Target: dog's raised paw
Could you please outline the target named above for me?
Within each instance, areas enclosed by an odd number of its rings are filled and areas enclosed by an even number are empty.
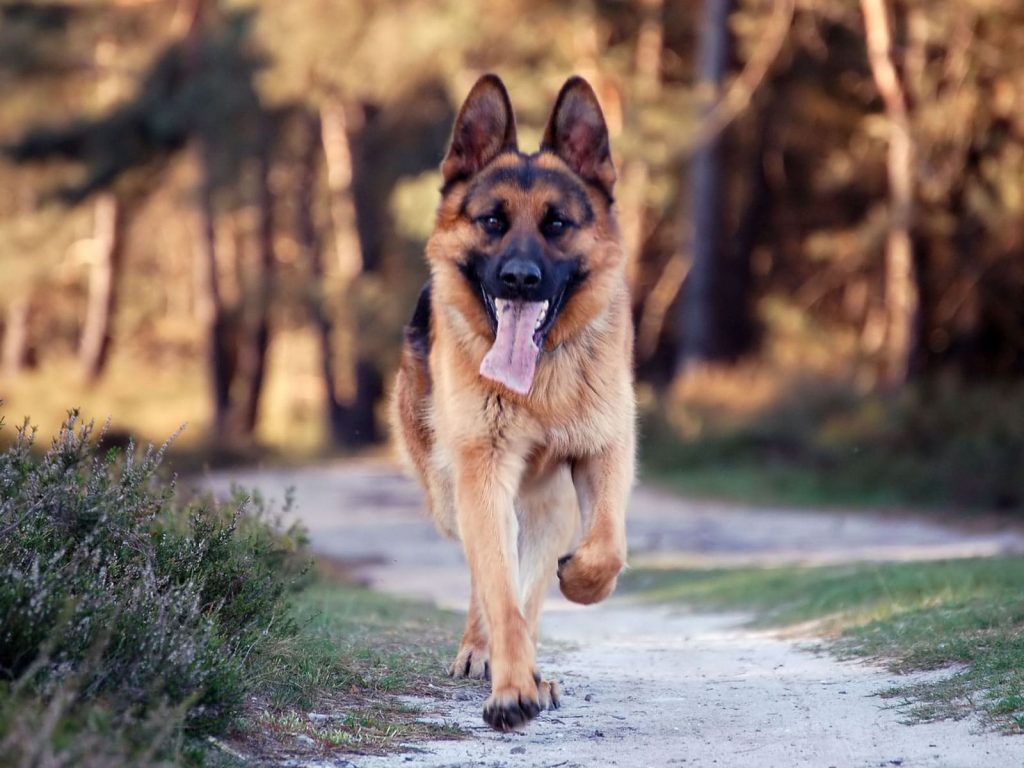
[[[513,688],[509,688],[503,691],[494,691],[485,703],[483,714],[484,721],[494,729],[505,732],[516,730],[523,726],[538,715],[542,708],[541,701],[521,693]]]
[[[582,604],[592,604],[605,599],[614,591],[617,581],[617,577],[623,566],[623,560],[617,555],[600,550],[590,550],[582,547],[575,552],[559,558],[557,574],[561,591],[571,601]]]

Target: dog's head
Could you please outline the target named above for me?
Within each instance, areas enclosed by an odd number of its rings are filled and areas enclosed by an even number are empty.
[[[524,395],[529,392],[539,355],[573,338],[600,314],[622,282],[622,254],[612,208],[615,171],[611,159],[606,125],[594,92],[581,77],[568,79],[558,96],[538,153],[528,155],[518,151],[515,121],[507,91],[498,77],[487,74],[474,85],[456,120],[450,147],[442,166],[444,183],[436,227],[427,248],[439,301],[461,318],[464,332],[483,338],[491,345],[480,366],[480,374]]]

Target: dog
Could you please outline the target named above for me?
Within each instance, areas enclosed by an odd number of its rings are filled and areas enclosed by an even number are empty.
[[[425,248],[431,274],[405,332],[391,413],[398,447],[424,484],[433,518],[443,532],[461,539],[470,568],[472,591],[466,628],[449,674],[492,681],[482,719],[501,732],[520,728],[542,710],[559,707],[559,685],[542,679],[536,668],[539,611],[546,591],[557,574],[562,593],[575,603],[592,604],[610,596],[626,560],[625,512],[635,469],[635,403],[632,367],[633,330],[623,251],[612,196],[616,178],[605,120],[594,91],[583,78],[571,77],[559,92],[538,153],[526,154],[518,150],[515,119],[506,87],[491,73],[477,80],[456,118],[450,145],[441,167],[443,183],[435,227]]]

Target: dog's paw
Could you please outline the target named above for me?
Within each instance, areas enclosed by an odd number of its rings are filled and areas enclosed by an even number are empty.
[[[582,546],[575,552],[558,559],[558,575],[561,592],[571,601],[582,604],[591,604],[603,600],[613,592],[616,586],[618,576],[624,565],[624,559],[616,553]]]
[[[561,689],[558,682],[541,680],[538,685],[539,702],[542,710],[551,710],[560,708],[561,698]]]
[[[464,678],[484,680],[490,680],[490,670],[488,649],[470,645],[463,645],[459,650],[453,662],[448,668],[448,675],[454,678]]]
[[[532,690],[522,690],[512,686],[494,690],[485,703],[483,711],[483,720],[494,729],[505,732],[519,729],[539,714],[543,707],[539,696],[540,690],[538,686],[532,686]]]

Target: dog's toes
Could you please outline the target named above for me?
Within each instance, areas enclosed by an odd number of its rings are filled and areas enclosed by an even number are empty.
[[[538,715],[542,708],[541,702],[530,695],[518,692],[511,688],[504,692],[495,692],[488,698],[483,710],[483,720],[494,729],[505,732],[516,730],[523,726]]]
[[[560,708],[561,690],[560,685],[555,681],[541,681],[538,686],[539,702],[542,710],[551,710]]]
[[[486,680],[490,680],[490,670],[487,650],[471,646],[460,648],[454,661],[448,667],[448,675],[458,679],[462,678]]]

